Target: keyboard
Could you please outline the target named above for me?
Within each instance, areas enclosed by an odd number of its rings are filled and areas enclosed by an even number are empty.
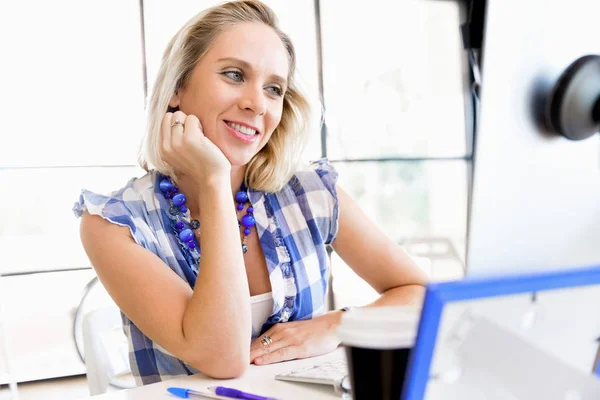
[[[290,381],[321,384],[336,386],[340,384],[343,378],[348,375],[347,359],[342,359],[308,367],[293,370],[289,372],[277,374],[275,377],[276,380]]]

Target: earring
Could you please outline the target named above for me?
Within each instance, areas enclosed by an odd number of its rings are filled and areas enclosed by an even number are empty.
[[[173,112],[179,111],[179,107],[174,107],[168,106],[167,111],[168,112],[175,113]]]

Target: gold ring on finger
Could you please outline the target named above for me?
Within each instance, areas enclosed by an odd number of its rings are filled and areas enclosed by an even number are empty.
[[[185,125],[180,121],[181,120],[175,119],[174,123],[171,126],[171,128],[177,125],[181,125],[181,126]]]

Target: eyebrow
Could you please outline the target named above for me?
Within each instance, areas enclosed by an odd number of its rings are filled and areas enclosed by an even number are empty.
[[[217,62],[231,62],[236,63],[240,65],[246,69],[248,69],[252,70],[252,68],[251,64],[244,60],[232,57],[226,57],[224,58],[218,59]],[[284,86],[288,85],[287,84],[287,79],[280,76],[276,74],[272,74],[269,79],[272,79]]]

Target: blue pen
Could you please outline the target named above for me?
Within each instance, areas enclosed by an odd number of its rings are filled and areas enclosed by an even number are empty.
[[[208,388],[210,390],[215,393],[207,393],[185,388],[171,387],[167,389],[168,392],[180,398],[189,398],[190,396],[220,399],[228,398],[230,399],[253,400],[277,400],[277,399],[265,397],[244,392],[236,389],[219,386],[213,386]]]
[[[278,400],[274,398],[265,397],[244,392],[236,389],[219,386],[212,386],[207,388],[212,391],[217,395],[235,399],[250,400]]]
[[[170,393],[180,398],[188,398],[191,396],[202,398],[224,399],[224,397],[216,395],[216,394],[197,391],[190,389],[175,387],[170,387],[166,390]]]

